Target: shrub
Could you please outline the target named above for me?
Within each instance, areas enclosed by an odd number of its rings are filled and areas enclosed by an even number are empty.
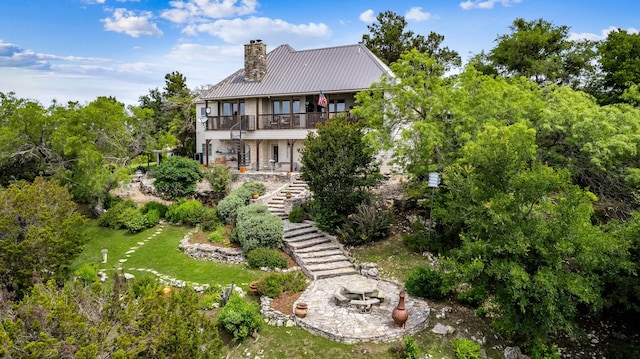
[[[130,210],[136,210],[138,205],[132,200],[128,199],[123,201],[118,202],[112,207],[108,210],[102,213],[98,220],[98,224],[103,227],[107,227],[113,229],[120,229],[124,227],[127,216],[131,213]]]
[[[477,343],[472,340],[464,338],[460,338],[452,340],[452,345],[457,358],[460,359],[481,359],[481,346]]]
[[[273,298],[277,297],[284,292],[289,292],[294,293],[303,291],[306,287],[306,277],[299,271],[292,271],[285,273],[274,273],[270,274],[258,281],[256,288],[259,294]]]
[[[230,171],[227,167],[223,165],[215,164],[208,170],[204,172],[204,178],[209,181],[211,188],[211,198],[217,203],[229,193],[232,175]]]
[[[293,223],[299,223],[303,222],[306,218],[306,215],[304,211],[301,207],[294,207],[292,209],[288,215],[288,220]]]
[[[417,267],[409,273],[405,284],[408,292],[413,295],[416,296],[433,299],[442,299],[451,293],[451,291],[446,280],[447,278],[444,272],[426,267]]]
[[[253,268],[259,268],[263,267],[274,268],[288,268],[288,261],[286,257],[279,251],[275,249],[259,247],[248,252],[246,258],[249,266]]]
[[[158,202],[152,201],[148,202],[147,202],[142,206],[141,211],[143,214],[147,214],[149,212],[153,210],[156,210],[159,214],[159,218],[164,218],[168,209],[168,207],[164,204]]]
[[[96,282],[98,279],[98,273],[96,264],[85,263],[78,268],[74,271],[74,275],[80,279],[84,284],[90,284]]]
[[[204,176],[197,161],[185,157],[177,156],[171,156],[162,162],[156,169],[154,174],[155,178],[154,187],[160,192],[172,198],[183,198],[192,195],[196,189],[196,183]]]
[[[237,222],[237,215],[238,209],[246,206],[251,198],[253,193],[256,192],[262,195],[266,192],[266,188],[263,183],[253,182],[244,182],[242,186],[233,191],[226,197],[219,202],[217,208],[220,218],[227,224],[235,225]]]
[[[225,241],[227,232],[225,227],[221,224],[220,223],[210,235],[209,234],[208,240],[213,243],[221,243]]]
[[[221,224],[221,220],[218,216],[217,210],[214,208],[205,207],[200,220],[200,223],[203,230],[208,231],[215,230]]]
[[[154,209],[150,210],[145,214],[147,227],[150,228],[158,224],[159,223],[162,216],[159,210],[157,209]]]
[[[419,356],[419,351],[414,338],[413,336],[408,336],[404,338],[404,345],[403,356],[401,356],[405,359],[417,359]]]
[[[170,206],[169,207],[166,216],[167,220],[173,223],[181,223],[187,225],[194,225],[200,222],[202,216],[205,210],[201,202],[194,200],[188,200],[186,201],[181,201]]]
[[[429,233],[427,228],[420,222],[416,221],[411,224],[412,231],[408,234],[403,235],[403,242],[405,246],[414,251],[420,253],[429,250]]]
[[[249,200],[247,199],[232,193],[220,201],[217,206],[217,211],[219,216],[226,224],[235,225],[236,223],[236,217],[238,209],[245,206]]]
[[[478,287],[472,287],[466,290],[459,293],[457,297],[458,302],[463,304],[467,304],[475,308],[477,308],[488,298],[488,294],[485,289]]]
[[[393,216],[391,211],[387,209],[381,201],[375,201],[358,205],[355,213],[349,215],[343,225],[336,231],[344,243],[351,245],[357,245],[387,237],[390,232],[390,227],[393,220]]]
[[[561,357],[560,353],[559,353],[557,345],[547,346],[543,344],[536,344],[531,349],[531,359],[560,359]],[[635,358],[639,356],[634,355],[627,351],[625,356],[631,358]]]
[[[222,309],[218,318],[218,323],[228,332],[233,336],[234,342],[245,338],[255,332],[259,331],[263,322],[259,312],[259,305],[256,303],[249,303],[234,292],[227,303]]]
[[[282,247],[282,238],[284,234],[284,226],[282,220],[269,212],[266,206],[258,204],[254,204],[240,208],[237,216],[238,220],[236,225],[238,240],[246,254],[257,247],[263,247],[276,249]]]
[[[129,209],[122,214],[126,215],[124,221],[124,227],[131,233],[136,233],[148,227],[150,227],[147,216],[139,210],[135,209]]]

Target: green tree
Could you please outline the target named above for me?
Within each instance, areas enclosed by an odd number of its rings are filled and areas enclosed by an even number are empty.
[[[495,296],[495,301],[499,306],[496,325],[503,333],[518,342],[543,342],[552,334],[571,332],[580,309],[597,312],[604,306],[603,285],[607,276],[629,265],[626,244],[615,241],[591,224],[593,195],[572,184],[568,171],[553,169],[536,161],[535,131],[523,122],[509,126],[488,126],[464,147],[461,159],[446,168],[443,174],[448,189],[442,207],[433,215],[446,226],[456,227],[462,242],[460,248],[449,252],[450,265],[462,280]]]
[[[458,66],[462,63],[459,54],[454,51],[442,46],[445,36],[432,32],[426,38],[422,35],[416,35],[411,31],[405,31],[407,24],[405,18],[391,11],[386,11],[378,14],[376,18],[377,22],[367,26],[370,33],[363,35],[363,44],[388,65],[398,60],[402,54],[409,50],[414,49],[435,58],[447,67],[452,66]]]
[[[593,71],[592,61],[595,57],[595,43],[591,41],[572,41],[568,39],[569,26],[556,26],[542,19],[527,21],[518,17],[510,27],[512,33],[499,36],[496,40],[497,44],[495,48],[490,51],[489,58],[500,73],[507,76],[523,76],[532,80],[539,84],[561,84],[577,88],[584,87],[584,82]]]
[[[602,74],[602,80],[600,84],[596,85],[593,91],[594,95],[599,98],[600,102],[604,104],[617,103],[626,101],[623,97],[624,92],[634,85],[640,85],[640,34],[636,34],[630,33],[622,29],[618,29],[609,33],[606,38],[598,47],[599,58]]]
[[[61,290],[54,282],[36,285],[28,296],[10,306],[1,306],[0,339],[0,354],[4,357],[56,357],[91,358],[107,357],[118,358],[219,358],[222,344],[215,323],[198,310],[199,300],[197,293],[191,287],[174,292],[167,298],[163,297],[161,287],[153,281],[134,280],[127,287],[117,275],[114,287],[110,288],[99,285],[85,286],[79,281],[67,283]]]
[[[380,164],[375,158],[375,151],[367,142],[363,141],[364,132],[361,124],[349,122],[346,116],[338,116],[328,120],[325,124],[319,127],[317,133],[310,132],[305,140],[305,146],[301,151],[303,167],[301,171],[301,177],[308,183],[310,190],[314,193],[313,199],[314,213],[319,227],[331,233],[335,233],[336,228],[343,223],[348,215],[355,212],[358,204],[363,203],[369,196],[368,190],[378,185],[383,178],[379,171]]]
[[[197,161],[180,156],[171,156],[160,164],[155,171],[155,178],[154,185],[156,190],[172,198],[182,198],[187,197],[195,193],[196,187],[199,180],[203,178],[203,174]]]
[[[76,206],[67,190],[54,181],[48,181],[38,176],[32,184],[24,181],[17,182],[0,191],[0,288],[16,293],[20,296],[29,291],[34,279],[45,280],[54,279],[61,282],[66,278],[71,262],[81,251],[87,240],[78,227],[85,221],[77,210]]]

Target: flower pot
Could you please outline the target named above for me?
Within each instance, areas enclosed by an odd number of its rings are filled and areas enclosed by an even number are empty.
[[[292,194],[288,192],[285,194],[285,196],[288,200],[289,199],[292,197]]]
[[[252,196],[253,199],[257,199],[259,198],[259,194],[257,193],[253,193]]]
[[[239,171],[242,173],[244,173],[246,170],[246,168],[244,167],[240,167]]]
[[[409,315],[408,311],[405,307],[405,302],[404,304],[406,293],[404,290],[399,293],[399,300],[398,304],[392,313],[392,319],[394,320],[395,324],[404,328]]]
[[[258,293],[257,286],[258,281],[252,281],[254,282],[250,282],[249,287],[249,292],[253,294],[257,294]]]
[[[306,316],[308,312],[308,307],[307,303],[303,302],[298,302],[295,307],[294,312],[294,313],[297,317],[302,318],[306,317]]]

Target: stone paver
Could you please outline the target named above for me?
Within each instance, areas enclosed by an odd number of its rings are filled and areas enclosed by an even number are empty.
[[[392,313],[398,302],[401,287],[396,283],[390,281],[378,279],[378,288],[384,291],[386,295],[385,301],[372,309],[371,313],[364,313],[353,307],[336,305],[333,296],[334,289],[361,276],[357,275],[346,275],[342,276],[319,279],[313,282],[301,296],[298,301],[307,303],[309,308],[306,318],[296,318],[297,324],[311,332],[333,340],[346,343],[367,342],[382,342],[389,341],[418,332],[426,328],[429,323],[430,308],[425,301],[413,298],[408,295],[405,298],[405,306],[409,312],[409,317],[404,328],[397,326],[392,319]]]

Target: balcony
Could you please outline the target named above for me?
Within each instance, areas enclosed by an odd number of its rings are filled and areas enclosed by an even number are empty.
[[[258,115],[258,121],[255,120],[257,116],[249,115],[243,115],[239,117],[242,122],[242,130],[271,130],[294,129],[316,129],[319,124],[327,121],[327,113],[312,112],[308,113],[278,114],[264,114]],[[238,120],[238,116],[207,116],[207,120],[204,124],[206,130],[237,130],[241,129],[237,126]],[[328,114],[328,117],[332,117],[346,113],[348,112],[333,112]]]

